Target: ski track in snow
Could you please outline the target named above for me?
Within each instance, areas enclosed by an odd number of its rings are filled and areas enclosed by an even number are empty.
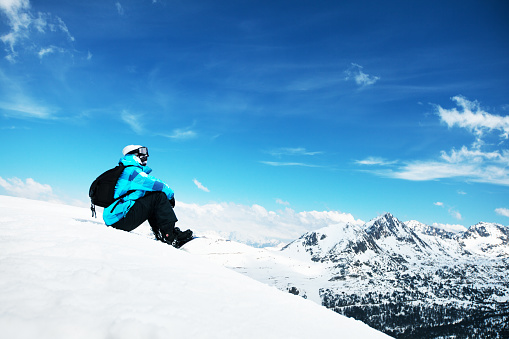
[[[317,338],[340,334],[342,338],[389,338],[385,335],[356,320],[341,316],[311,301],[283,292],[221,266],[235,267],[239,271],[253,267],[252,260],[281,278],[287,273],[305,278],[309,275],[316,276],[321,267],[290,259],[270,250],[254,248],[215,237],[196,239],[179,250],[151,239],[147,228],[142,227],[132,234],[105,227],[100,218],[92,220],[88,209],[4,196],[0,196],[0,326],[3,338],[169,338]]]

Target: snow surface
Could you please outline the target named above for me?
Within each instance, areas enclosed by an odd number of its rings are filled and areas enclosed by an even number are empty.
[[[244,245],[219,239],[197,239],[185,246],[186,250],[178,250],[152,239],[143,232],[129,233],[105,227],[99,219],[91,219],[89,209],[18,198],[0,196],[0,326],[3,338],[166,338],[318,338],[339,335],[343,338],[389,338],[385,335],[358,321],[337,314],[311,301],[280,291],[210,261],[211,249],[202,247],[214,243],[220,257],[243,261],[234,255],[236,246],[246,252],[259,253],[260,263],[281,260],[286,266],[305,273],[300,262],[288,266],[288,259],[266,250],[250,248]],[[207,259],[200,255],[200,251],[207,254]]]

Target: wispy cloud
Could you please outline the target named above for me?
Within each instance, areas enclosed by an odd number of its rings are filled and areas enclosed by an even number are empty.
[[[356,160],[355,163],[361,165],[383,165],[381,166],[391,165],[397,163],[397,161],[390,161],[386,159],[379,157],[374,157],[370,156],[372,157],[367,157],[366,159],[360,160]]]
[[[55,53],[65,53],[66,51],[65,49],[55,46],[48,46],[50,47],[43,48],[42,47],[38,53],[39,58],[42,59],[44,56]]]
[[[318,155],[325,154],[321,151],[309,151],[305,148],[301,147],[294,147],[296,148],[288,147],[283,147],[281,148],[276,148],[266,152],[270,154],[270,155],[279,159],[284,158],[293,160],[298,159],[302,159],[302,157],[312,157]],[[318,165],[307,163],[309,162],[295,161],[260,161],[260,163],[271,166],[280,167],[288,166],[309,167],[324,167]]]
[[[142,122],[141,121],[142,115],[130,113],[129,111],[125,110],[124,109],[121,113],[121,118],[125,123],[129,125],[134,132],[138,134],[143,134],[144,132],[144,127]]]
[[[305,167],[323,167],[321,166],[298,162],[283,162],[265,161],[260,161],[260,163],[271,166],[280,167],[290,166]]]
[[[458,220],[461,220],[462,218],[461,213],[456,210],[455,208],[451,207],[447,207],[448,209],[448,213],[454,218]],[[442,202],[435,202],[434,205],[438,206],[443,208],[446,207],[444,203]]]
[[[509,217],[509,209],[507,208],[499,208],[495,209],[495,212],[500,215],[504,216]]]
[[[453,97],[460,109],[446,109],[436,106],[438,116],[450,127],[457,126],[468,130],[474,135],[475,140],[471,146],[463,146],[458,150],[454,148],[450,151],[441,151],[439,158],[429,160],[399,161],[390,162],[382,158],[371,157],[364,161],[357,161],[357,164],[379,166],[369,171],[377,175],[413,181],[421,181],[456,178],[468,181],[505,185],[509,185],[509,150],[501,147],[507,138],[509,131],[509,117],[504,117],[488,113],[481,109],[479,103],[469,101],[461,96]],[[493,149],[495,145],[489,145],[491,149],[487,151],[483,138],[493,131],[501,131],[498,137],[503,140],[497,145],[498,149]],[[384,166],[398,164],[392,168],[384,168]]]
[[[269,154],[270,154],[277,157],[286,156],[284,155],[291,156],[312,156],[324,153],[320,151],[309,151],[304,148],[300,147],[295,147],[297,148],[277,148],[270,151],[269,150]]]
[[[55,119],[54,113],[54,109],[41,105],[32,102],[32,100],[24,96],[19,96],[14,98],[15,102],[8,102],[0,101],[0,110],[2,110],[4,116],[24,119],[28,118],[41,119]]]
[[[450,163],[443,161],[417,161],[407,163],[395,169],[377,169],[369,171],[378,175],[388,177],[413,181],[425,181],[452,178],[463,179],[467,181],[496,184],[501,185],[509,185],[509,175],[508,168],[504,166],[501,162],[493,163],[495,162],[469,163],[466,159],[459,163]],[[509,156],[507,153],[505,157]]]
[[[290,203],[286,201],[284,201],[281,199],[276,199],[276,203],[281,205],[288,206],[290,205]]]
[[[29,0],[2,0],[0,3],[0,11],[6,15],[10,31],[4,35],[0,36],[0,40],[6,45],[5,51],[7,52],[6,58],[11,62],[16,62],[19,54],[19,48],[29,52],[36,51],[40,51],[45,49],[37,39],[33,32],[46,35],[44,41],[53,40],[53,45],[60,45],[60,49],[74,41],[74,37],[70,33],[67,26],[62,19],[49,13],[37,12],[32,11]],[[60,34],[65,35],[62,41]]]
[[[124,10],[121,4],[119,4],[121,3],[117,1],[115,4],[118,14],[122,16],[124,15]]]
[[[502,116],[490,114],[481,108],[479,102],[475,101],[470,101],[462,96],[456,96],[451,99],[459,106],[460,110],[456,108],[450,109],[445,109],[440,106],[437,106],[437,113],[443,122],[447,124],[448,127],[454,127],[456,126],[470,130],[473,133],[480,139],[486,132],[490,132],[495,130],[501,132],[500,137],[507,139],[509,138],[509,116]]]
[[[353,80],[358,85],[362,87],[373,85],[380,79],[380,77],[367,74],[362,71],[363,67],[353,62],[351,65],[345,72],[346,75],[345,80]]]
[[[0,38],[8,47],[6,50],[8,52],[7,59],[11,61],[14,61],[17,54],[14,47],[19,40],[25,38],[28,33],[28,28],[32,21],[31,15],[29,13],[30,5],[28,0],[14,0],[12,1],[0,1],[0,9],[7,17],[11,31]]]
[[[49,106],[43,101],[34,99],[29,94],[30,91],[23,87],[24,86],[24,82],[16,77],[12,78],[8,76],[0,69],[0,88],[2,89],[0,92],[0,115],[11,118],[26,119],[56,119],[55,115],[58,110],[57,108]]]
[[[174,129],[171,134],[161,134],[164,136],[171,139],[179,140],[183,140],[192,139],[197,137],[197,133],[193,130],[190,128],[184,128],[182,129]]]
[[[462,216],[461,213],[453,208],[449,208],[448,211],[449,214],[454,218],[458,220],[462,220]]]
[[[209,192],[211,191],[200,182],[196,179],[193,179],[194,184],[201,190],[205,192]]]

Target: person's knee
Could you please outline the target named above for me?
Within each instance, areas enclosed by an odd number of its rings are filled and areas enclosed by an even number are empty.
[[[153,199],[159,203],[164,202],[167,200],[168,200],[168,198],[164,192],[160,191],[156,191],[156,192],[151,193]]]

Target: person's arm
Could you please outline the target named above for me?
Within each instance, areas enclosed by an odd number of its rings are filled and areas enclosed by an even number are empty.
[[[161,180],[156,178],[153,176],[149,175],[137,168],[133,168],[136,174],[133,173],[133,177],[131,181],[130,190],[155,191],[161,191],[166,194],[170,202],[174,197],[174,192],[166,183]]]

